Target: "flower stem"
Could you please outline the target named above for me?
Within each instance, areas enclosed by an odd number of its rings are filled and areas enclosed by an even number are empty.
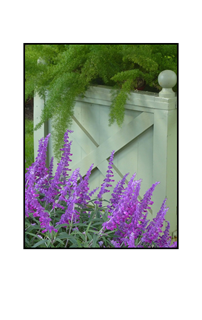
[[[72,227],[73,218],[73,214],[72,212],[71,222],[69,231],[69,235],[70,235]],[[67,239],[65,247],[66,249],[68,244],[69,239]]]

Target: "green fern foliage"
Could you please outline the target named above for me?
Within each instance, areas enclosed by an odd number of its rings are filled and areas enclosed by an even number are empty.
[[[138,87],[138,81],[142,81],[147,85],[144,90],[157,92],[161,90],[157,81],[159,73],[164,70],[169,69],[177,73],[177,44],[171,44],[165,45],[161,44],[153,45],[113,45],[109,44],[93,45],[68,45],[64,44],[52,45],[42,45],[25,45],[25,99],[31,98],[37,92],[39,96],[45,99],[45,106],[39,123],[35,128],[36,131],[46,121],[54,117],[53,128],[53,146],[54,154],[58,159],[60,156],[58,151],[62,146],[63,137],[66,130],[71,123],[74,110],[75,98],[79,95],[84,95],[90,85],[106,85],[113,88],[112,93],[112,101],[109,120],[109,126],[115,122],[121,127],[124,119],[124,111],[128,96]],[[174,92],[178,88],[175,85]]]

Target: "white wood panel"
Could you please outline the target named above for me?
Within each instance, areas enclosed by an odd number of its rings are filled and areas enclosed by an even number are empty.
[[[81,161],[77,162],[74,167],[79,166],[81,169],[82,176],[87,170],[92,163],[93,162],[96,167],[102,160],[107,158],[110,154],[112,150],[116,151],[123,147],[127,143],[136,137],[153,124],[153,116],[150,114],[143,113],[133,120],[128,124],[122,127],[117,133],[113,135],[103,143],[95,150],[88,155]]]
[[[152,126],[142,133],[138,138],[138,149],[137,156],[138,154],[137,161],[138,166],[137,171],[137,178],[142,179],[141,188],[142,195],[146,192],[148,188],[148,183],[151,187],[152,183],[153,162],[153,126]]]

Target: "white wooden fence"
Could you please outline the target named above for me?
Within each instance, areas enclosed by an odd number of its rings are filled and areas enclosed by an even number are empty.
[[[154,217],[159,210],[164,199],[167,198],[167,205],[169,209],[166,215],[166,220],[170,221],[170,234],[177,230],[177,98],[171,88],[176,84],[176,77],[175,73],[169,70],[165,70],[159,76],[158,80],[163,89],[159,94],[147,92],[132,92],[125,106],[125,114],[124,123],[120,129],[116,123],[109,127],[108,123],[111,101],[110,88],[102,86],[91,87],[85,94],[85,98],[77,97],[74,109],[73,123],[69,129],[75,131],[69,136],[72,141],[71,153],[73,153],[72,160],[69,167],[73,170],[80,167],[81,176],[84,176],[92,163],[95,163],[90,178],[90,191],[102,184],[105,177],[108,165],[108,160],[112,150],[115,150],[114,161],[114,179],[113,188],[126,173],[130,173],[127,178],[127,182],[136,171],[136,179],[142,179],[140,194],[142,198],[144,194],[154,182],[158,181],[161,183],[156,186],[152,199],[154,203],[150,212],[148,218]],[[34,154],[36,159],[38,147],[38,140],[43,137],[53,130],[51,124],[54,119],[44,124],[40,129],[34,132]],[[34,99],[34,127],[40,120],[41,112],[44,106],[44,102],[37,94]],[[53,155],[52,146],[52,139],[50,138],[49,143],[47,160],[49,165],[50,160]],[[106,193],[103,197],[109,201],[111,193]],[[54,173],[58,161],[54,158]]]

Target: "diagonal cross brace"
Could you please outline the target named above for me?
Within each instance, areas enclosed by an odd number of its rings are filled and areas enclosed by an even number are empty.
[[[80,173],[83,177],[93,162],[94,163],[93,170],[96,166],[99,170],[99,165],[104,161],[108,162],[106,159],[110,156],[112,149],[116,152],[138,136],[154,124],[153,114],[151,113],[142,112],[139,116],[132,120],[129,124],[125,125],[117,132],[101,144],[99,147],[96,141],[96,147],[94,141],[91,140],[91,144],[95,146],[94,150],[93,150],[85,157],[80,161],[75,164],[72,169],[73,170],[79,167],[80,169]],[[82,144],[83,149],[85,150],[85,144]],[[106,174],[106,170],[104,174]]]

